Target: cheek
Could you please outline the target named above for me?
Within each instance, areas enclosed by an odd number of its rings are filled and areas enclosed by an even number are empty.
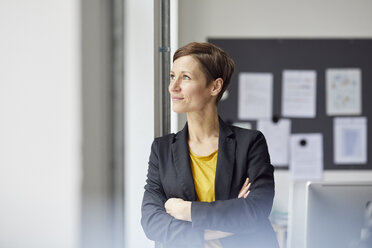
[[[198,90],[194,92],[190,95],[190,99],[194,102],[199,105],[202,104],[202,105],[208,101],[209,100],[208,93],[204,90],[206,89],[202,89]]]
[[[188,87],[190,88],[185,88],[184,91],[186,93],[185,96],[188,100],[195,99],[197,99],[199,97],[200,93],[199,89],[194,87],[194,88],[192,87]]]
[[[192,83],[188,84],[185,83],[180,85],[181,91],[183,96],[187,102],[198,103],[202,103],[209,100],[209,92],[205,85],[197,85]]]

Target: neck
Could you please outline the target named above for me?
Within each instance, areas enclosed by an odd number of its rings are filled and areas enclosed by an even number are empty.
[[[219,121],[217,111],[217,107],[213,106],[212,108],[206,111],[196,112],[191,112],[187,113],[187,117],[189,134],[189,141],[200,142],[204,140],[220,136],[219,135]]]

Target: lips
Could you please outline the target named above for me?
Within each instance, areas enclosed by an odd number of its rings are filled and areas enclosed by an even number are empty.
[[[181,97],[176,97],[172,96],[172,100],[175,101],[183,100],[183,98]]]

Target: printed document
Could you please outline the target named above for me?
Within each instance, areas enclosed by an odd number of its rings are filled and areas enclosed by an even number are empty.
[[[316,71],[310,70],[284,70],[282,78],[282,115],[286,117],[309,118],[315,118],[316,114]]]
[[[273,74],[269,73],[239,73],[238,98],[238,118],[242,120],[256,120],[262,118],[272,118],[273,86]]]
[[[334,118],[334,148],[335,146],[334,160],[335,164],[367,164],[367,117],[360,117],[348,118],[344,118]]]
[[[291,121],[288,119],[280,119],[276,124],[270,120],[259,120],[257,123],[257,129],[261,131],[264,135],[266,139],[272,164],[275,166],[288,166],[289,137],[291,128]]]
[[[362,113],[361,104],[361,69],[326,69],[326,109],[327,115],[359,115]]]
[[[293,134],[290,139],[290,163],[289,167],[291,176],[293,180],[322,180],[323,164],[323,138],[322,134],[318,133],[313,133],[311,134]]]

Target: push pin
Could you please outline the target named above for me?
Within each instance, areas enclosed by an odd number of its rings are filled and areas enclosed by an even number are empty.
[[[300,142],[301,147],[302,146],[306,146],[307,143],[305,139],[301,139]]]
[[[273,116],[272,119],[273,124],[274,123],[278,123],[279,119],[279,117],[277,116]]]

